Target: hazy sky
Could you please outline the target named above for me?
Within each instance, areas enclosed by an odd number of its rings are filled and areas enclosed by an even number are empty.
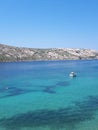
[[[84,48],[97,49],[98,51],[98,0],[0,0],[0,43],[17,46],[22,47],[46,48]]]

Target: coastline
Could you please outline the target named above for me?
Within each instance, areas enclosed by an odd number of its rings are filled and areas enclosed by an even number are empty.
[[[75,48],[56,48],[42,49],[38,48],[40,49],[32,48],[24,48],[24,47],[22,48],[11,46],[0,44],[0,62],[9,62],[26,61],[51,61],[56,60],[54,61],[61,60],[85,60],[94,59],[98,59],[98,51],[93,50],[89,49],[83,49],[79,48],[81,49]]]

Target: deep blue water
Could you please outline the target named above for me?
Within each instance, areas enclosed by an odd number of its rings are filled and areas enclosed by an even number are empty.
[[[72,61],[43,61],[21,62],[4,62],[0,63],[0,130],[98,130],[97,121],[98,123],[98,60],[77,60]],[[77,76],[78,77],[72,78],[69,77],[69,73],[72,71],[76,72]]]

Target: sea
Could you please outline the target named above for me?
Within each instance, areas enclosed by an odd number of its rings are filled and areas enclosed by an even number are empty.
[[[66,60],[64,61],[35,61],[13,62],[0,62],[0,130],[98,130],[98,60]],[[73,71],[76,73],[76,77],[69,77],[69,73]]]

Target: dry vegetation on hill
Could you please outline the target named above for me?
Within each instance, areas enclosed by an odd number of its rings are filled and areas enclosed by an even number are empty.
[[[22,48],[16,47],[0,44],[0,61],[17,61],[32,60],[68,60],[75,59],[73,60],[78,59],[98,59],[98,52],[94,50],[86,49],[77,49],[61,48],[56,48],[58,49],[54,48],[44,49],[26,48]]]

